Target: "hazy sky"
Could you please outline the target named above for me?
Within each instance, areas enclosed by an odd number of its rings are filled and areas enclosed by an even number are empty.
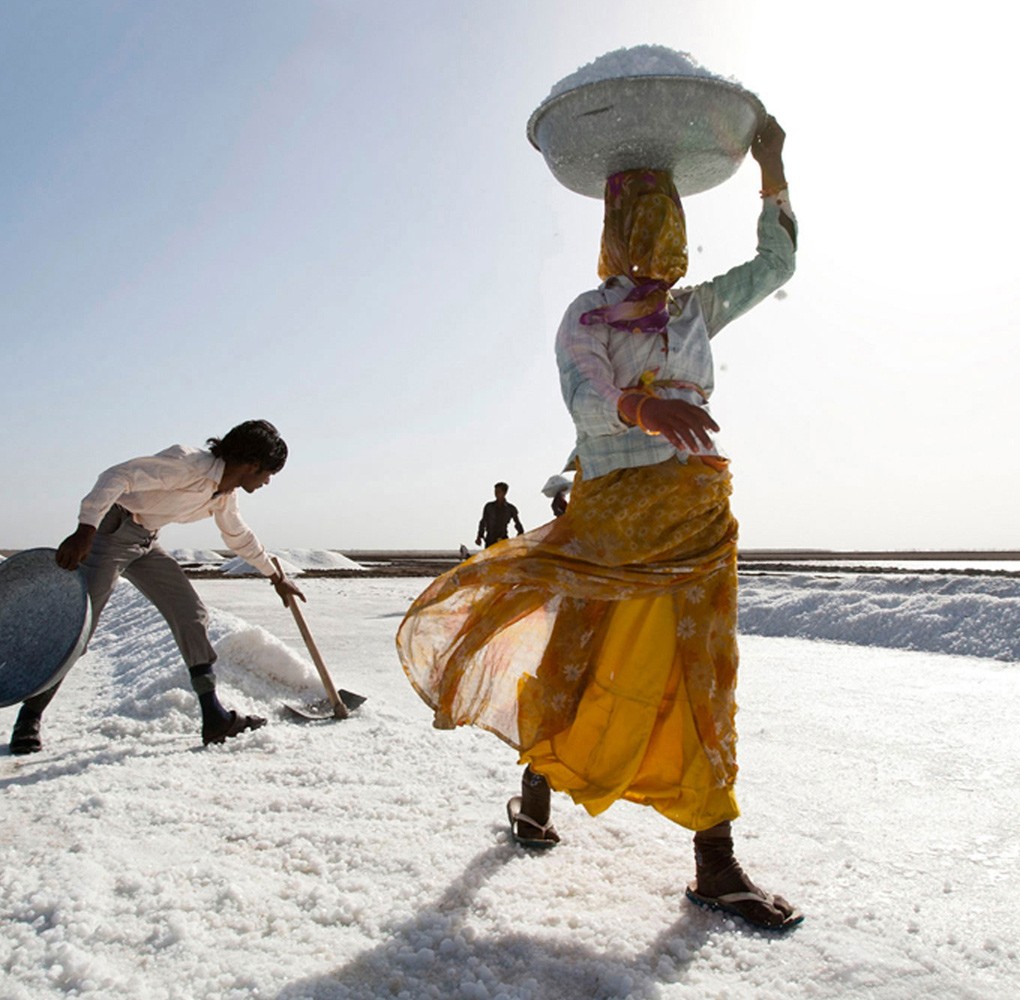
[[[1018,434],[1016,233],[1020,232],[1014,38],[999,4],[972,2],[948,19],[921,2],[865,2],[836,6],[809,0],[616,0],[260,0],[0,0],[0,419],[0,548],[55,544],[74,527],[78,502],[105,466],[179,442],[197,444],[250,416],[272,419],[291,445],[291,461],[267,489],[241,502],[245,516],[269,547],[448,548],[472,542],[481,506],[502,478],[529,528],[551,516],[540,487],[570,453],[574,429],[560,398],[552,344],[561,314],[577,293],[594,285],[601,206],[558,185],[524,135],[527,118],[557,80],[607,51],[637,44],[667,44],[755,91],[787,131],[786,167],[801,228],[799,267],[782,300],[772,298],[718,336],[714,411],[733,464],[744,546],[1020,548],[1020,462],[1003,447]],[[694,283],[752,255],[760,178],[750,159],[727,184],[686,201]],[[167,546],[220,545],[206,524],[164,529]]]

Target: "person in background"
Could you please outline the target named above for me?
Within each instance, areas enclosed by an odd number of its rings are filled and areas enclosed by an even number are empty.
[[[541,492],[547,497],[551,499],[551,508],[555,517],[560,517],[566,512],[568,505],[567,495],[572,483],[562,475],[554,475],[548,479]]]
[[[222,438],[208,438],[207,449],[175,445],[152,456],[132,459],[105,470],[81,503],[78,527],[57,547],[56,562],[67,571],[84,568],[91,602],[93,632],[120,575],[134,584],[156,607],[167,622],[185,662],[201,708],[203,744],[217,743],[265,725],[266,719],[226,709],[217,698],[213,664],[217,658],[207,634],[207,610],[179,565],[157,542],[158,532],[165,524],[194,522],[212,515],[227,546],[269,578],[285,605],[290,596],[305,598],[295,583],[276,571],[259,540],[240,517],[236,490],[252,493],[266,485],[283,468],[289,450],[274,426],[266,420],[249,420],[233,428]],[[10,753],[22,755],[41,751],[41,717],[59,688],[60,683],[24,701],[10,736]]]
[[[524,530],[518,515],[517,508],[506,500],[509,487],[505,482],[499,482],[494,485],[495,499],[484,505],[478,528],[475,544],[482,545],[484,540],[485,547],[490,547],[499,541],[507,539],[509,522],[513,521],[518,535],[522,534]]]
[[[758,927],[785,930],[803,918],[787,900],[762,890],[745,874],[734,856],[731,823],[736,817],[737,525],[730,511],[731,475],[711,436],[719,428],[706,407],[715,381],[709,339],[784,284],[795,271],[796,230],[781,156],[786,134],[769,116],[752,139],[751,152],[761,168],[762,198],[755,258],[706,283],[674,291],[688,264],[684,212],[670,173],[648,169],[622,171],[607,178],[598,288],[580,295],[568,309],[555,342],[562,394],[576,427],[576,471],[569,507],[562,517],[474,558],[434,581],[412,605],[397,633],[398,652],[412,685],[433,710],[436,728],[475,725],[492,731],[518,750],[524,772],[520,794],[506,804],[512,837],[523,845],[548,848],[560,840],[550,820],[550,788],[567,793],[594,816],[620,798],[651,807],[672,822],[693,831],[696,874],[686,896],[698,905],[731,913]]]

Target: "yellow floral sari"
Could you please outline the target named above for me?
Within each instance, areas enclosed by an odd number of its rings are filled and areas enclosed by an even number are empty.
[[[730,472],[692,458],[686,465],[673,458],[657,465],[618,470],[588,482],[578,473],[567,513],[542,527],[493,546],[436,579],[412,605],[397,633],[397,648],[406,673],[421,697],[434,709],[437,728],[473,725],[492,731],[520,752],[520,759],[595,815],[620,798],[646,804],[689,829],[704,829],[739,815],[732,787],[736,774],[736,524],[729,510]]]

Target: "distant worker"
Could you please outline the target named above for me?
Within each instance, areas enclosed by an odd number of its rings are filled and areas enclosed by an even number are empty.
[[[513,521],[518,535],[522,534],[524,530],[516,507],[505,500],[509,488],[506,482],[497,482],[494,486],[495,500],[487,502],[483,508],[475,544],[480,545],[484,542],[486,549],[499,541],[507,539],[509,522]]]
[[[216,743],[265,725],[266,719],[226,709],[218,700],[212,664],[217,659],[207,633],[208,612],[178,562],[157,543],[158,529],[169,523],[189,523],[212,516],[229,548],[268,578],[285,604],[292,595],[305,600],[299,588],[273,566],[261,543],[239,514],[236,490],[252,493],[266,485],[285,463],[289,449],[273,425],[265,420],[249,420],[233,428],[222,438],[208,438],[206,449],[175,445],[155,455],[128,460],[101,473],[92,491],[81,501],[78,529],[59,544],[55,561],[68,571],[83,567],[91,600],[93,630],[121,575],[134,584],[155,606],[167,622],[187,667],[201,708],[203,744]],[[41,716],[60,687],[59,683],[23,702],[10,739],[10,753],[20,755],[41,751]]]
[[[547,497],[551,498],[551,507],[555,517],[560,517],[566,512],[568,505],[567,494],[572,486],[571,481],[561,475],[554,475],[548,479],[541,492]]]

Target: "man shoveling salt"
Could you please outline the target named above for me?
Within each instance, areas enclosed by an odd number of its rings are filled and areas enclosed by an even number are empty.
[[[305,599],[300,589],[273,565],[257,537],[240,517],[236,489],[251,493],[263,487],[284,467],[289,449],[274,426],[266,420],[246,420],[221,438],[209,438],[206,449],[175,445],[155,455],[132,459],[105,470],[80,505],[78,529],[59,544],[55,561],[66,570],[84,569],[92,607],[92,631],[120,576],[129,580],[153,603],[167,621],[189,672],[201,708],[203,744],[217,743],[265,725],[266,719],[226,709],[217,697],[213,664],[217,656],[208,637],[206,608],[178,563],[158,542],[158,530],[168,523],[190,523],[212,515],[227,546],[269,578],[285,605],[291,596]],[[59,688],[60,682],[23,702],[10,739],[10,753],[20,755],[41,751],[41,716]]]

